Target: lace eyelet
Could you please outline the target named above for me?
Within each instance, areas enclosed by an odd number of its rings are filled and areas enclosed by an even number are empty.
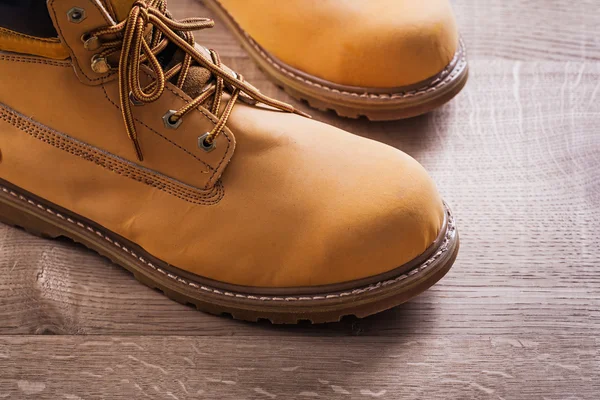
[[[183,120],[182,118],[181,118],[176,121],[172,121],[171,117],[177,112],[173,110],[169,110],[163,117],[163,121],[166,128],[169,129],[176,129],[182,124]]]
[[[67,12],[67,16],[70,22],[78,24],[80,23],[87,18],[86,14],[85,9],[78,7],[73,7]]]
[[[142,106],[146,103],[144,103],[138,100],[134,97],[133,92],[130,91],[129,96],[130,102],[135,106]]]
[[[101,48],[101,42],[99,38],[95,36],[90,36],[90,34],[86,33],[81,36],[81,40],[84,44],[84,48],[89,51],[95,51]]]
[[[104,74],[108,73],[112,69],[110,65],[105,57],[99,57],[98,55],[94,55],[91,62],[91,67],[94,72],[100,74]]]
[[[210,152],[216,148],[216,144],[214,140],[210,143],[209,144],[206,140],[209,136],[210,135],[207,131],[206,133],[198,137],[198,147],[206,152]]]

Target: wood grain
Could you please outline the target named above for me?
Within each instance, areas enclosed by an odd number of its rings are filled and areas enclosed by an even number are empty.
[[[359,398],[419,399],[426,398],[512,399],[527,398],[569,398],[577,392],[579,399],[596,399],[599,388],[597,339],[588,337],[577,339],[555,337],[455,336],[435,335],[425,338],[416,334],[398,338],[321,338],[295,337],[280,341],[263,338],[194,338],[177,336],[163,337],[111,337],[105,336],[71,337],[0,337],[0,362],[6,365],[0,377],[0,395],[31,396],[37,399],[120,399],[143,398],[185,399],[196,398],[219,399],[294,399],[315,398],[336,399]]]
[[[465,90],[455,100],[433,113],[407,121],[384,123],[341,119],[293,101],[266,79],[223,27],[196,35],[202,43],[221,52],[225,63],[239,71],[266,94],[294,103],[319,119],[355,133],[396,146],[420,160],[432,174],[457,215],[462,245],[455,267],[439,284],[410,303],[373,317],[320,326],[274,327],[267,324],[251,324],[210,316],[175,303],[136,282],[127,272],[84,248],[65,241],[49,241],[0,225],[0,398],[52,399],[141,398],[300,399],[304,398],[557,399],[597,399],[600,393],[600,231],[596,226],[600,207],[600,32],[596,3],[534,0],[516,2],[456,0],[455,8],[471,61],[471,78]],[[185,0],[169,1],[176,15],[210,15],[199,3]]]

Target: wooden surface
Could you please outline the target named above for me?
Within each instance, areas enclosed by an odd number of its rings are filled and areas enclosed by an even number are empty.
[[[595,399],[600,398],[600,146],[600,19],[597,1],[524,0],[515,2],[456,0],[455,9],[469,52],[472,74],[466,89],[454,101],[428,116],[395,123],[372,123],[339,119],[331,114],[309,111],[316,118],[403,149],[427,166],[456,215],[463,245],[454,269],[438,285],[408,304],[370,318],[320,326],[274,327],[267,324],[251,324],[210,316],[175,303],[136,282],[128,273],[93,253],[68,242],[47,241],[0,225],[0,399],[85,399],[118,398],[189,399]],[[202,43],[218,50],[226,62],[267,94],[297,104],[265,79],[222,25],[196,36]],[[185,0],[170,0],[175,15],[210,15],[200,4]]]

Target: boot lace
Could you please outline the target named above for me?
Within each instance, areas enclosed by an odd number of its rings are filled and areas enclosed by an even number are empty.
[[[207,69],[212,75],[211,84],[199,95],[180,109],[165,114],[166,121],[175,128],[185,116],[213,96],[210,112],[219,118],[212,130],[203,135],[202,148],[210,152],[214,147],[214,141],[223,130],[236,102],[240,98],[247,102],[264,104],[279,110],[306,116],[307,115],[288,104],[268,97],[246,82],[240,74],[233,76],[224,69],[217,53],[211,49],[209,59],[195,48],[195,39],[191,32],[214,27],[214,21],[207,18],[188,18],[176,21],[167,10],[166,0],[137,0],[133,5],[127,18],[116,25],[98,29],[88,33],[86,40],[98,43],[97,48],[103,50],[94,58],[104,60],[120,52],[118,69],[119,81],[120,104],[127,134],[133,145],[138,159],[143,162],[143,156],[136,129],[132,105],[155,102],[162,95],[168,82],[177,76],[176,85],[182,89],[192,65],[198,65]],[[171,42],[184,52],[183,60],[165,70],[159,61],[158,56]],[[153,74],[151,83],[143,87],[140,78],[143,65],[149,67]],[[227,89],[230,93],[230,97],[222,113],[218,116],[222,98]]]

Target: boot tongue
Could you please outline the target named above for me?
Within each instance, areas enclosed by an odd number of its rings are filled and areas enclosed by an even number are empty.
[[[194,98],[200,95],[206,85],[211,79],[212,75],[207,69],[199,66],[192,66],[189,71],[185,81],[183,85],[182,90],[191,97]]]
[[[112,10],[118,22],[120,22],[127,18],[135,0],[102,0],[106,3],[107,9]]]
[[[198,65],[192,65],[187,73],[186,79],[181,88],[185,93],[194,98],[200,95],[206,86],[212,79],[212,73],[207,69]],[[164,70],[168,70],[175,65],[181,63],[185,57],[183,51],[169,47],[162,53],[166,53],[162,57],[159,54],[159,61],[162,65]],[[170,80],[174,84],[178,79],[178,75],[177,75]],[[174,50],[173,54],[169,49]]]
[[[194,64],[190,69],[183,85],[182,90],[192,98],[199,96],[210,81],[212,77],[210,71],[203,67]],[[130,12],[132,7],[136,0],[102,0],[105,4],[107,10],[116,17],[118,23],[127,18]],[[165,70],[176,62],[182,60],[183,56],[181,51],[177,50],[174,54],[168,55],[166,59],[162,59]],[[210,57],[209,53],[203,48],[198,49],[208,58]],[[176,76],[172,81],[176,81]]]

